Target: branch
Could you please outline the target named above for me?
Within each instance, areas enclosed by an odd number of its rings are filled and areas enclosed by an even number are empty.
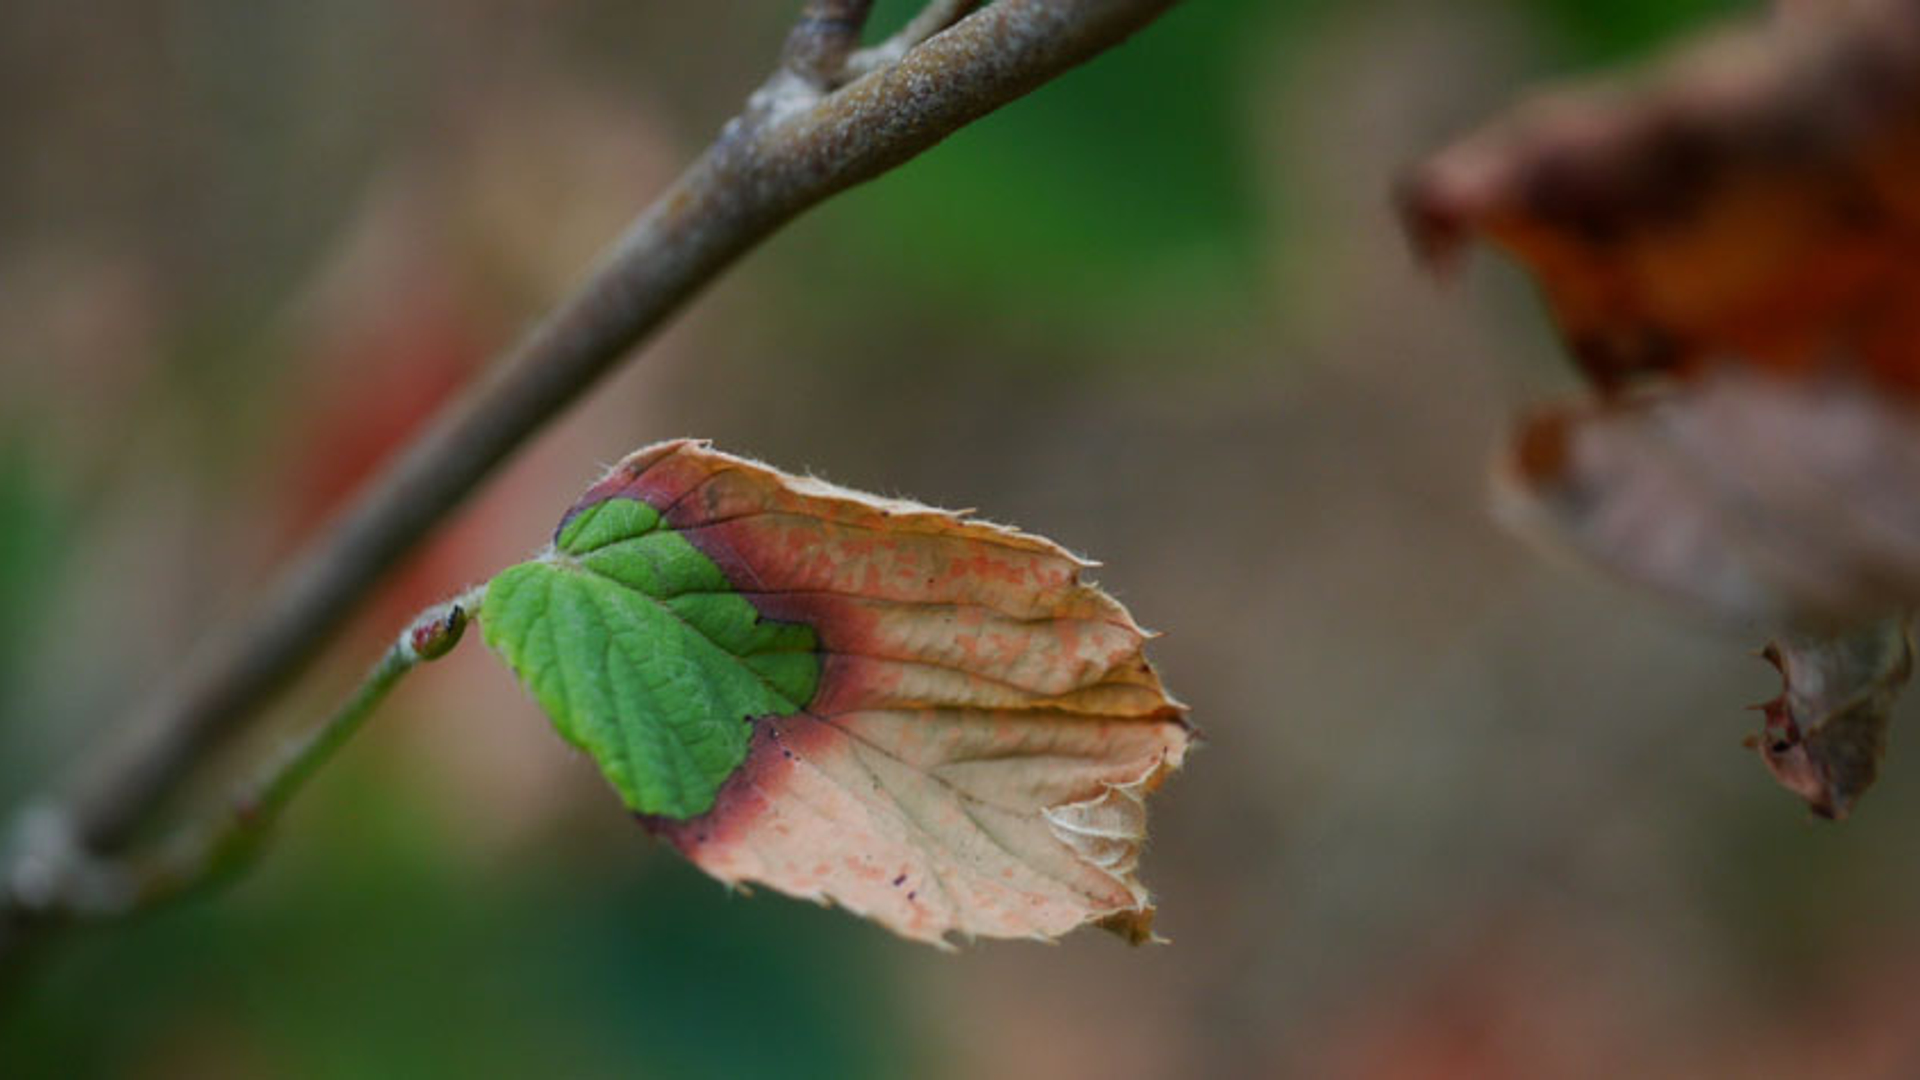
[[[582,284],[485,375],[432,420],[266,590],[256,608],[206,641],[171,683],[145,697],[63,798],[48,799],[83,852],[119,851],[208,752],[239,730],[265,700],[299,672],[377,582],[519,445],[564,409],[731,263],[807,207],[911,159],[953,132],[1121,41],[1172,6],[1177,0],[998,0],[935,34],[969,5],[933,0],[908,30],[931,35],[899,55],[839,87],[868,5],[856,0],[812,0],[792,38],[777,72],[693,165],[638,217]],[[0,879],[0,954],[24,935],[12,865]]]
[[[782,57],[782,67],[818,91],[834,89],[842,82],[847,60],[857,46],[871,8],[872,0],[810,0],[787,38]]]
[[[955,24],[979,5],[979,0],[932,0],[905,26],[886,41],[869,49],[860,51],[847,58],[846,70],[855,76],[863,75],[898,62],[908,51]]]

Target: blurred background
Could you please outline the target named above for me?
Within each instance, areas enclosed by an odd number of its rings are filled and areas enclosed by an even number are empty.
[[[334,701],[410,613],[531,552],[598,469],[637,445],[683,433],[864,488],[979,509],[1104,560],[1100,579],[1164,637],[1152,654],[1211,740],[1161,796],[1146,869],[1171,946],[1133,950],[1100,933],[936,954],[837,913],[767,894],[732,896],[647,839],[481,647],[415,676],[297,805],[264,863],[227,893],[68,941],[0,1020],[0,1076],[570,1076],[1908,1076],[1920,1074],[1920,769],[1900,728],[1886,778],[1845,826],[1818,824],[1737,745],[1775,677],[1744,650],[1758,643],[1524,550],[1486,519],[1484,464],[1517,407],[1574,383],[1519,273],[1484,256],[1446,288],[1413,270],[1388,207],[1396,171],[1536,83],[1627,62],[1747,6],[1725,0],[1215,0],[1185,4],[1134,41],[808,217],[743,262],[636,359],[548,430],[406,566],[232,761],[244,762]],[[111,5],[25,0],[0,9],[0,802],[10,806],[77,758],[443,398],[541,310],[732,113],[768,68],[795,3],[598,0],[127,0]],[[912,5],[884,2],[880,30]]]

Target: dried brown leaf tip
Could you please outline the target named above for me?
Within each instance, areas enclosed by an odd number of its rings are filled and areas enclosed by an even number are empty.
[[[1696,43],[1635,76],[1546,94],[1436,155],[1411,174],[1401,192],[1406,225],[1424,257],[1445,264],[1468,239],[1482,237],[1533,270],[1572,355],[1596,393],[1542,410],[1523,424],[1498,474],[1499,503],[1507,517],[1628,578],[1723,616],[1787,629],[1769,652],[1788,684],[1757,744],[1776,778],[1826,817],[1843,817],[1876,774],[1892,702],[1912,667],[1904,617],[1920,599],[1920,4],[1910,0],[1861,0],[1785,6],[1770,21]]]
[[[1896,698],[1913,673],[1913,646],[1906,618],[1894,618],[1834,636],[1789,635],[1769,643],[1761,655],[1781,673],[1784,686],[1778,697],[1757,707],[1766,719],[1761,733],[1748,739],[1780,785],[1804,799],[1817,816],[1844,820],[1860,795],[1875,781],[1885,751],[1890,717]]]

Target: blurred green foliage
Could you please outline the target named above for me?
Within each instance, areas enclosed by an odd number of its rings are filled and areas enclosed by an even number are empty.
[[[1552,41],[1571,64],[1596,66],[1632,61],[1673,40],[1679,31],[1696,29],[1713,21],[1757,11],[1757,5],[1751,0],[1612,0],[1603,4],[1586,0],[1521,0],[1522,6],[1538,13],[1554,36]]]
[[[53,476],[23,432],[0,436],[0,611],[6,614],[0,618],[0,795],[21,789],[28,778],[25,773],[36,764],[31,756],[18,750],[5,752],[18,736],[20,674],[33,654],[33,638],[40,614],[65,570],[61,540],[68,525]]]
[[[826,270],[803,299],[813,321],[836,327],[878,315],[913,324],[990,320],[1027,338],[1082,347],[1051,350],[1066,365],[1092,357],[1111,364],[1117,343],[1181,341],[1227,328],[1259,325],[1271,292],[1263,286],[1263,248],[1272,238],[1263,214],[1286,213],[1287,193],[1256,193],[1246,123],[1253,70],[1266,79],[1314,46],[1318,26],[1342,8],[1326,0],[1207,0],[1180,5],[1153,28],[870,186],[830,203],[796,228],[809,242],[805,258]],[[1751,7],[1736,0],[1646,0],[1601,4],[1569,0],[1507,0],[1507,5],[1540,29],[1565,70],[1630,60],[1713,18]],[[890,282],[887,305],[838,283],[854,276]],[[917,6],[907,0],[883,0],[875,25],[890,29]]]
[[[1128,337],[1157,322],[1193,329],[1200,319],[1249,320],[1258,297],[1259,200],[1251,190],[1238,108],[1248,46],[1269,40],[1277,22],[1299,20],[1305,6],[1244,0],[1183,4],[1148,31],[985,122],[956,133],[947,144],[862,192],[825,208],[813,228],[840,235],[846,263],[864,267],[863,275],[889,279],[912,313],[941,308],[992,313],[1024,328],[1098,336]]]
[[[406,779],[348,762],[331,770],[318,804],[295,816],[294,833],[251,876],[218,900],[190,902],[72,940],[0,1025],[5,1075],[375,1077],[567,1076],[574,1077],[898,1076],[913,1070],[908,1028],[878,961],[889,942],[837,913],[807,905],[738,898],[676,859],[643,856],[644,836],[635,828],[632,858],[608,859],[566,847],[485,874],[452,858],[434,810],[409,798]]]

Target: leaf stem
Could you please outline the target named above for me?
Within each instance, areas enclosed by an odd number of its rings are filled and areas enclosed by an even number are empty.
[[[406,674],[421,662],[442,657],[456,645],[477,604],[479,589],[423,611],[395,641],[347,699],[325,719],[296,738],[232,794],[224,810],[170,838],[150,854],[106,857],[90,853],[67,821],[49,807],[26,816],[14,842],[19,849],[12,862],[13,873],[0,884],[10,903],[36,922],[97,920],[123,916],[223,882],[252,862],[284,810],[325,763],[362,727],[369,716]]]
[[[227,811],[171,844],[134,897],[133,907],[145,907],[221,882],[251,863],[282,813],[318,770],[339,751],[407,673],[424,661],[441,658],[455,646],[477,605],[479,589],[422,612],[395,641],[348,698],[326,719],[298,737],[230,798]]]

